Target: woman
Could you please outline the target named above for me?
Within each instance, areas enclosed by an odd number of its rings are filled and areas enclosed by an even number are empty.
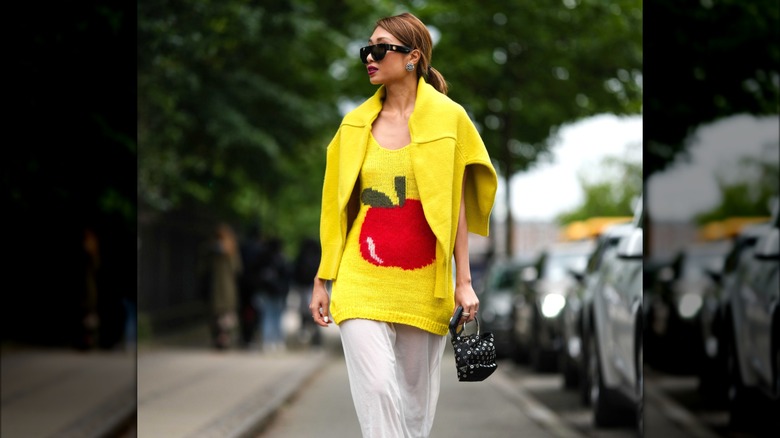
[[[464,322],[474,319],[480,305],[471,283],[468,253],[468,231],[486,235],[497,186],[496,174],[482,140],[464,109],[446,96],[447,86],[441,74],[431,66],[432,40],[424,24],[413,15],[406,13],[378,20],[368,45],[359,51],[372,84],[381,85],[374,96],[346,115],[328,148],[322,200],[320,232],[322,258],[313,286],[310,310],[316,323],[326,328],[332,320],[339,324],[353,399],[364,437],[425,437],[430,433],[439,393],[441,360],[450,318],[458,304],[464,307]],[[325,286],[332,281],[332,302]],[[453,255],[456,275],[453,289]]]
[[[237,279],[243,268],[236,237],[231,227],[225,223],[219,223],[215,229],[214,242],[211,252],[211,300],[213,324],[213,338],[214,346],[218,349],[226,349],[232,347],[234,340],[234,331],[237,325],[237,304],[238,300]]]

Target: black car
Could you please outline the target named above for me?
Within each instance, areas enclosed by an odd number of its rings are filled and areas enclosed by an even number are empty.
[[[534,265],[524,268],[521,272],[521,280],[512,305],[513,341],[521,359],[529,359],[534,371],[557,371],[560,352],[563,347],[561,328],[562,311],[570,294],[574,288],[574,280],[569,273],[570,270],[582,270],[595,246],[595,241],[591,239],[581,241],[559,242],[551,245],[543,251]]]
[[[727,400],[727,376],[726,325],[725,318],[730,299],[727,292],[732,290],[738,277],[738,267],[752,257],[754,247],[760,237],[771,229],[771,222],[762,223],[749,225],[743,228],[732,238],[730,247],[724,259],[721,270],[711,269],[706,271],[717,287],[707,289],[703,297],[700,321],[702,361],[698,373],[700,383],[699,388],[705,400],[714,405],[723,405]]]
[[[658,271],[659,278],[650,289],[645,291],[646,314],[645,341],[647,362],[657,368],[669,372],[681,374],[692,374],[701,369],[705,354],[705,342],[702,337],[702,321],[705,299],[713,294],[718,285],[707,272],[721,270],[732,243],[726,239],[708,241],[698,241],[688,245],[678,252],[670,265]]]

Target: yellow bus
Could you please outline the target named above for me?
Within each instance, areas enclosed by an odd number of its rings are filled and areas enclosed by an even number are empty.
[[[727,239],[731,239],[741,232],[744,227],[748,225],[766,222],[770,221],[770,217],[738,217],[734,216],[721,220],[708,222],[699,227],[697,234],[698,240],[705,241],[709,241]]]
[[[593,239],[597,237],[608,227],[614,224],[631,222],[633,218],[630,216],[600,216],[589,218],[585,220],[572,222],[563,228],[561,238],[562,241],[572,241]]]

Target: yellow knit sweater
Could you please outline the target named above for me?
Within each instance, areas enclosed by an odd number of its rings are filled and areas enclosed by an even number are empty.
[[[331,314],[337,323],[350,318],[371,319],[410,325],[435,333],[442,333],[441,321],[448,319],[452,306],[442,305],[442,299],[434,298],[436,239],[425,218],[410,158],[411,145],[398,150],[383,149],[371,135],[360,177],[360,210],[348,235],[337,278],[332,287]]]
[[[434,296],[406,303],[406,307],[427,307],[419,314],[435,314],[435,320],[427,324],[407,320],[403,322],[442,335],[446,334],[449,317],[454,309],[452,261],[461,195],[464,188],[468,231],[486,236],[497,187],[497,177],[485,147],[474,125],[463,108],[420,78],[418,85],[415,109],[409,120],[411,143],[407,146],[409,158],[424,216],[435,237],[435,259],[430,269],[435,270],[433,290],[422,293]],[[327,148],[327,161],[323,185],[320,230],[322,256],[317,277],[338,283],[347,243],[347,234],[350,229],[361,229],[350,206],[359,203],[360,189],[356,184],[367,153],[372,124],[381,110],[385,91],[382,85],[371,98],[345,116],[336,134]],[[345,294],[334,298],[331,311],[355,307],[345,301],[353,299]],[[354,317],[349,312],[333,313],[336,322]],[[394,317],[383,313],[376,319],[389,320]],[[467,179],[464,187],[461,182],[468,166]],[[384,193],[394,195],[393,190]]]

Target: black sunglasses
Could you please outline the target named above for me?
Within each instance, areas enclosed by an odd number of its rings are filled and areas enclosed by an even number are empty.
[[[413,49],[405,46],[382,43],[379,44],[371,45],[360,48],[360,58],[364,64],[368,64],[368,55],[370,54],[375,61],[381,61],[385,56],[388,51],[393,51],[405,53],[410,53]]]

